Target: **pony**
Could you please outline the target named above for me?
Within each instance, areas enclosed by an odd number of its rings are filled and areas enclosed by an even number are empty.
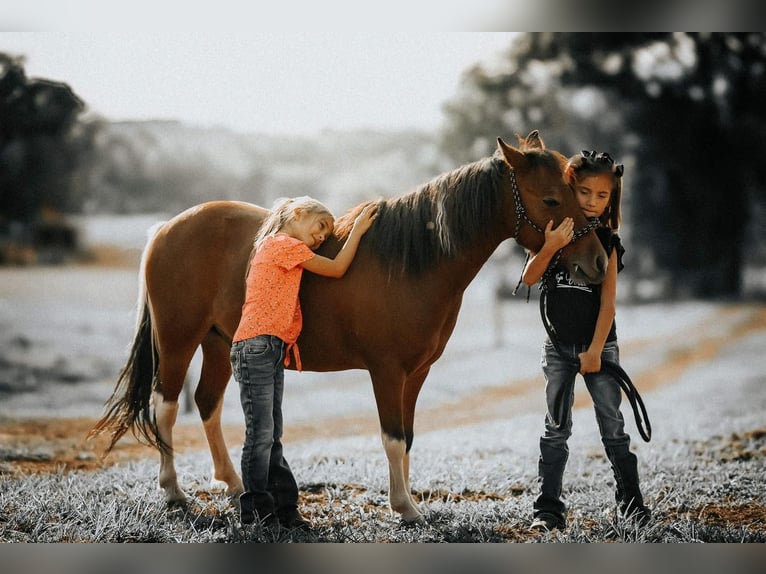
[[[538,251],[544,242],[544,226],[551,219],[557,226],[565,216],[573,217],[579,238],[564,249],[560,258],[575,279],[598,284],[605,276],[607,257],[563,175],[564,155],[546,148],[536,129],[524,138],[517,134],[518,148],[498,139],[495,154],[445,173],[399,197],[377,200],[378,217],[362,240],[353,263],[343,278],[334,280],[304,272],[299,295],[305,322],[298,342],[304,371],[368,370],[372,382],[384,451],[389,465],[389,507],[406,523],[424,523],[424,517],[409,487],[409,462],[417,398],[433,363],[439,359],[455,327],[464,291],[501,242],[512,237],[525,248]],[[201,345],[203,359],[199,382],[194,395],[213,459],[215,486],[224,486],[229,497],[243,492],[242,482],[229,457],[221,427],[222,398],[231,374],[229,354],[232,336],[238,326],[245,292],[245,276],[256,232],[269,211],[244,202],[212,201],[188,209],[162,225],[148,243],[143,253],[137,327],[131,351],[101,418],[89,434],[112,433],[105,456],[128,430],[160,451],[159,483],[168,504],[186,501],[177,479],[173,451],[173,429],[187,369],[194,353]],[[368,202],[363,202],[337,219],[334,234],[318,251],[334,258],[358,213]]]

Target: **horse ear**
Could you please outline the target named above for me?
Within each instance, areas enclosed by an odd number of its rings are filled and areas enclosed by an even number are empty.
[[[571,165],[566,165],[565,163],[566,166],[564,170],[564,175],[565,179],[569,182],[574,182],[575,178],[575,171],[573,166]]]
[[[526,148],[533,149],[545,150],[545,144],[541,138],[538,130],[534,130],[529,133],[525,139]]]
[[[507,144],[499,137],[497,138],[498,148],[504,156],[506,162],[512,167],[520,167],[526,160],[523,152]]]

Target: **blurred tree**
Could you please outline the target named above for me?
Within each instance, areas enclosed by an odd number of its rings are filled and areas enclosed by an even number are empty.
[[[445,153],[489,154],[495,143],[486,137],[540,128],[553,147],[574,152],[585,146],[606,149],[620,157],[634,157],[634,165],[628,173],[633,234],[631,247],[650,255],[639,259],[639,273],[668,275],[671,294],[707,297],[739,295],[741,289],[743,256],[748,218],[754,201],[763,201],[766,181],[766,164],[757,160],[766,149],[766,33],[530,33],[522,36],[509,50],[504,68],[491,70],[475,67],[465,75],[460,93],[447,107]]]
[[[0,222],[17,221],[25,225],[37,219],[46,207],[58,211],[78,208],[80,199],[73,184],[80,158],[90,147],[94,132],[78,122],[78,117],[85,105],[67,84],[40,79],[27,79],[23,66],[23,58],[0,53]]]

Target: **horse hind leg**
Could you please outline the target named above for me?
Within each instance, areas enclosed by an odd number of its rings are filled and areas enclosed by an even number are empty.
[[[154,408],[158,432],[164,447],[160,449],[160,467],[158,479],[159,487],[164,491],[166,503],[170,505],[182,505],[186,503],[186,497],[178,482],[174,461],[173,440],[173,427],[176,421],[178,410],[178,401],[166,401],[161,392],[155,391],[153,395]]]
[[[212,330],[202,343],[203,353],[203,361],[199,384],[195,393],[195,399],[203,424],[213,463],[213,472],[210,487],[216,489],[224,488],[228,496],[234,497],[244,492],[243,483],[233,464],[226,446],[221,423],[224,393],[231,375],[231,368],[229,356],[230,345]]]
[[[158,433],[165,448],[160,448],[160,467],[158,479],[159,485],[164,492],[166,502],[170,505],[182,505],[186,503],[186,497],[178,482],[175,466],[173,444],[173,428],[176,422],[179,407],[178,398],[182,389],[189,364],[195,349],[190,349],[185,353],[161,353],[159,369],[160,384],[153,394],[154,409]]]

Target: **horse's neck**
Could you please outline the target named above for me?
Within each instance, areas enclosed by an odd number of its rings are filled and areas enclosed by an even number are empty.
[[[440,267],[438,273],[442,274],[446,285],[451,289],[462,293],[474,279],[505,237],[492,233],[482,238],[473,245],[465,249],[455,257]]]

